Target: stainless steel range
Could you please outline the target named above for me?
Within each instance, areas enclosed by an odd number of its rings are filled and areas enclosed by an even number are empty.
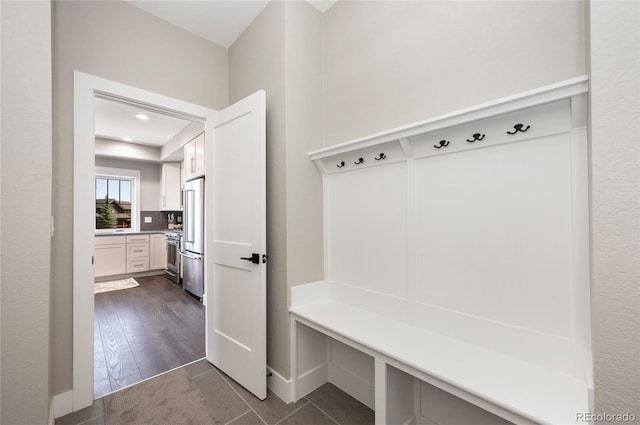
[[[167,257],[167,261],[166,272],[175,283],[180,284],[180,276],[181,256],[180,256],[182,241],[182,232],[173,231],[164,233],[166,237]]]

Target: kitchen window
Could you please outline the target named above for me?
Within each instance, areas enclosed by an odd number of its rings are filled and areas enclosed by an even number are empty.
[[[135,178],[103,175],[95,175],[95,208],[96,214],[95,229],[130,229],[135,227]]]

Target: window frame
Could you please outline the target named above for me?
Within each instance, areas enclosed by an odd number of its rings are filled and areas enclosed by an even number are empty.
[[[93,190],[94,192],[93,199],[94,205],[96,200],[96,179],[99,178],[114,179],[127,180],[131,181],[132,186],[131,191],[131,228],[125,230],[130,231],[139,231],[140,221],[140,170],[123,169],[107,167],[102,167],[96,166],[95,168]],[[97,229],[95,226],[95,219],[94,222],[94,232],[112,232],[117,229]]]

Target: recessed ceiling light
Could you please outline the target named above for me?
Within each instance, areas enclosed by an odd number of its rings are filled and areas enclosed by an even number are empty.
[[[122,137],[122,140],[128,142],[132,142],[133,140],[132,138],[128,137]]]
[[[143,114],[139,114],[135,115],[135,117],[141,120],[147,120],[150,118],[147,115]]]

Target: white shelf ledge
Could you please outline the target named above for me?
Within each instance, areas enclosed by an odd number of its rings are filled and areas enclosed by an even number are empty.
[[[311,152],[308,154],[311,160],[316,160],[371,147],[394,141],[399,141],[419,135],[454,126],[483,119],[494,116],[577,96],[588,92],[588,76],[585,75],[517,94],[492,101],[400,127]]]
[[[588,412],[589,389],[587,384],[567,375],[477,346],[360,309],[328,298],[296,305],[289,310],[297,321],[365,352],[425,381],[496,414],[516,423],[528,423],[563,424],[576,423],[577,413]]]

